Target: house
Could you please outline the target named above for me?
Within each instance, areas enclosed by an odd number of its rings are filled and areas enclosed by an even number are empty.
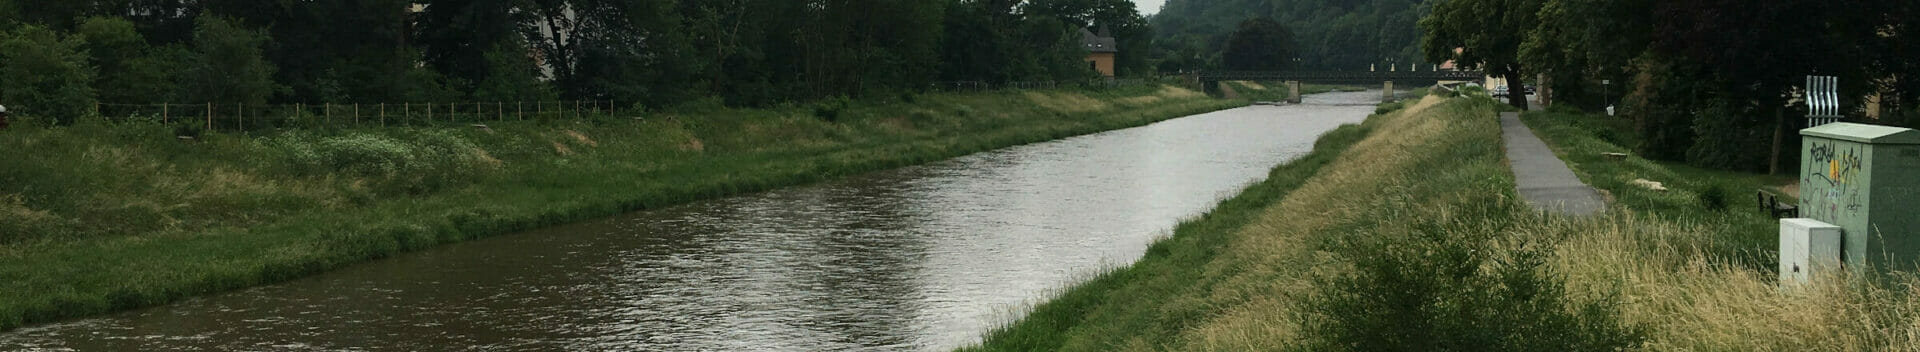
[[[1086,60],[1090,68],[1106,77],[1115,77],[1115,57],[1118,52],[1117,41],[1105,27],[1100,27],[1098,34],[1083,27],[1080,31],[1083,37],[1082,44],[1089,51]]]

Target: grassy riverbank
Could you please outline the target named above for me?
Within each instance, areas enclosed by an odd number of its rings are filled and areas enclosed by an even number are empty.
[[[1627,150],[1596,137],[1587,120],[1545,113],[1528,114],[1529,121],[1583,176],[1616,200],[1606,216],[1577,220],[1537,214],[1519,201],[1503,153],[1494,102],[1485,98],[1429,99],[1371,118],[1361,127],[1325,136],[1313,155],[1276,169],[1271,177],[1203,217],[1185,223],[1133,265],[1095,277],[1034,308],[1026,318],[990,333],[985,344],[968,350],[1220,350],[1712,350],[1911,350],[1920,347],[1919,281],[1904,277],[1876,277],[1854,286],[1834,282],[1789,294],[1776,289],[1770,269],[1773,230],[1753,214],[1750,188],[1772,183],[1768,178],[1672,168],[1636,158],[1613,164],[1596,153]],[[1659,178],[1675,189],[1663,193],[1631,189],[1620,179]]]
[[[175,138],[176,127],[147,122],[106,125],[91,120],[72,127],[49,128],[26,122],[0,134],[0,149],[12,154],[0,160],[0,279],[0,329],[167,302],[184,297],[279,281],[434,245],[704,199],[819,181],[839,176],[933,161],[985,150],[1119,128],[1244,105],[1244,101],[1210,99],[1196,92],[1170,87],[1142,87],[1092,91],[1030,91],[906,96],[901,101],[756,110],[710,109],[649,115],[644,119],[601,117],[584,121],[492,123],[488,128],[465,127],[282,131],[251,135],[209,134],[187,142]]]

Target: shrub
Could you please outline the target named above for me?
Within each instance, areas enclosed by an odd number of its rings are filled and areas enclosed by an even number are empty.
[[[813,113],[816,117],[828,122],[836,122],[844,111],[851,105],[851,99],[845,96],[838,96],[831,98],[823,99],[813,104]]]
[[[371,133],[357,132],[341,136],[317,138],[302,132],[291,132],[269,139],[266,144],[277,150],[286,167],[295,175],[317,177],[332,175],[367,178],[382,192],[419,193],[470,182],[496,168],[497,161],[488,157],[483,149],[448,130],[430,130],[411,135],[408,141]]]
[[[1697,194],[1698,199],[1701,205],[1708,210],[1717,211],[1728,209],[1731,202],[1731,192],[1726,184],[1718,182],[1710,182],[1699,190]]]
[[[1345,236],[1334,250],[1353,259],[1353,273],[1320,280],[1317,294],[1300,302],[1308,350],[1411,351],[1609,351],[1636,348],[1645,338],[1644,329],[1622,324],[1611,297],[1582,302],[1568,295],[1562,278],[1545,267],[1553,247],[1535,239],[1504,238],[1501,234],[1509,230],[1512,211],[1490,203],[1478,206],[1469,205],[1453,216],[1403,219],[1412,223],[1398,233],[1392,233],[1397,226],[1350,226],[1356,233]]]

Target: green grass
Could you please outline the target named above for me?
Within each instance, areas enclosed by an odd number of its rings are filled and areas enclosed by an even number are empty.
[[[1614,162],[1598,153],[1626,151],[1612,136],[1624,123],[1565,111],[1524,114],[1527,121],[1581,176],[1613,198],[1606,215],[1575,219],[1536,213],[1519,201],[1501,147],[1500,127],[1493,116],[1506,105],[1477,94],[1434,104],[1437,98],[1410,104],[1387,104],[1361,127],[1364,139],[1332,134],[1334,156],[1318,155],[1276,169],[1273,180],[1254,186],[1207,216],[1181,226],[1172,237],[1155,244],[1144,259],[1063,291],[1057,299],[1036,306],[1027,318],[992,331],[983,344],[964,350],[1003,351],[1293,350],[1298,351],[1520,351],[1615,350],[1690,351],[1805,350],[1920,350],[1920,275],[1866,273],[1863,280],[1827,277],[1805,286],[1782,289],[1773,270],[1775,222],[1758,213],[1750,192],[1787,181],[1770,176],[1711,171],[1632,158]],[[1649,191],[1626,183],[1639,177],[1667,182],[1668,192]]]
[[[1631,155],[1622,160],[1609,158],[1601,153],[1632,153],[1634,142],[1631,121],[1622,118],[1560,110],[1528,112],[1522,115],[1523,120],[1552,147],[1557,155],[1568,163],[1583,181],[1607,194],[1613,203],[1674,221],[1714,223],[1712,241],[1699,244],[1718,257],[1735,258],[1738,264],[1755,270],[1770,271],[1776,269],[1777,221],[1760,210],[1756,193],[1763,190],[1775,194],[1783,194],[1781,187],[1797,183],[1793,177],[1705,169],[1674,162],[1651,160]],[[1669,190],[1657,191],[1632,184],[1637,179],[1659,182]],[[1781,200],[1792,205],[1798,202],[1788,193]]]
[[[601,116],[583,121],[495,122],[488,129],[419,127],[336,130],[270,131],[248,135],[211,133],[187,142],[174,137],[183,128],[150,122],[108,124],[92,121],[69,127],[45,127],[30,121],[0,134],[0,150],[33,152],[0,159],[0,279],[0,329],[170,302],[185,297],[286,280],[355,263],[442,244],[734,194],[753,192],[942,159],[986,150],[1144,124],[1177,117],[1246,105],[1246,101],[1213,99],[1171,86],[1089,91],[1072,90],[919,95],[893,102],[854,102],[833,112],[835,122],[824,121],[815,107],[739,110],[714,108],[633,118]]]

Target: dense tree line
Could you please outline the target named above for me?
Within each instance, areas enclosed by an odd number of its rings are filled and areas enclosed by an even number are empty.
[[[1415,24],[1429,10],[1424,0],[1170,0],[1151,20],[1156,32],[1154,57],[1160,72],[1225,68],[1226,60],[1223,56],[1233,36],[1247,20],[1268,18],[1282,26],[1292,34],[1292,59],[1300,60],[1285,66],[1323,70],[1368,70],[1370,64],[1403,66],[1420,62],[1419,41],[1422,34]]]
[[[1152,32],[1129,0],[141,0],[0,0],[0,102],[49,116],[70,118],[84,114],[95,103],[357,103],[606,99],[658,108],[716,96],[733,105],[764,106],[788,101],[922,89],[935,80],[967,81],[1074,80],[1093,77],[1080,44],[1080,29],[1105,25],[1124,47],[1149,47]],[[1124,49],[1119,58],[1121,75],[1146,73],[1145,53]]]
[[[1748,1],[1734,0],[1442,0],[1435,3],[1431,16],[1423,21],[1427,59],[1438,61],[1456,58],[1516,77],[1548,76],[1558,102],[1599,109],[1607,98],[1636,123],[1642,155],[1727,169],[1784,171],[1793,165],[1799,129],[1805,127],[1806,105],[1795,101],[1809,75],[1839,76],[1844,106],[1861,109],[1867,96],[1884,91],[1885,117],[1864,122],[1913,126],[1920,95],[1920,70],[1920,14],[1920,1],[1847,0],[1831,1],[1793,0]],[[1457,57],[1451,49],[1466,48]]]

